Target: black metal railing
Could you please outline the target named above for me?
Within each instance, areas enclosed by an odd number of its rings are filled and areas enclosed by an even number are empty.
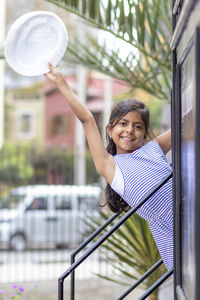
[[[131,286],[116,300],[121,300],[123,299],[129,294],[141,283],[152,273],[163,263],[163,260],[161,259],[156,263],[147,271]]]
[[[75,285],[74,280],[74,272],[77,267],[88,257],[106,240],[130,217],[157,191],[172,177],[172,172],[168,175],[158,184],[143,198],[138,202],[138,204],[133,207],[105,233],[87,250],[83,253],[81,257],[75,262],[75,257],[77,253],[78,253],[93,239],[113,221],[119,214],[115,214],[111,217],[99,228],[84,242],[73,252],[71,259],[72,265],[58,278],[58,300],[64,300],[64,281],[71,273],[71,300],[74,300],[74,289]],[[145,299],[149,295],[172,274],[173,270],[167,272],[147,290],[140,300]],[[143,275],[143,281],[149,274],[145,277],[144,277],[146,273],[149,272],[151,273],[157,268],[158,268],[161,263],[159,260],[154,266]],[[147,291],[150,294],[146,295]],[[122,297],[118,299],[123,299]]]
[[[143,300],[145,299],[156,289],[167,279],[173,274],[173,269],[172,269],[168,271],[153,284],[140,298],[137,299],[139,300]]]
[[[82,243],[71,253],[71,265],[75,262],[75,258],[78,253],[84,248],[99,234],[109,225],[121,214],[119,213],[115,213],[117,214],[114,214],[95,231]],[[75,272],[74,270],[71,274],[71,278],[70,293],[71,298],[69,299],[74,300],[75,288]]]

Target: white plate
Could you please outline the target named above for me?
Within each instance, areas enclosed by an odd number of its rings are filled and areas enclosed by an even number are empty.
[[[28,76],[37,76],[49,72],[48,62],[55,66],[60,62],[63,57],[67,47],[68,41],[68,34],[65,25],[58,16],[53,13],[44,11],[36,11],[34,12],[26,13],[15,21],[10,28],[6,40],[4,50],[5,57],[7,62],[12,69],[21,75]]]

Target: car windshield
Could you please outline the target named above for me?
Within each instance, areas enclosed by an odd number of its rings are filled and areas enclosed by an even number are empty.
[[[25,196],[26,195],[17,195],[9,194],[7,197],[3,198],[0,199],[0,208],[3,209],[14,209],[18,207],[19,205],[23,200]]]

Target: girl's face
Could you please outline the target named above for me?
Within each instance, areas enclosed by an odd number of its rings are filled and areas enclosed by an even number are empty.
[[[137,111],[131,111],[122,117],[113,128],[107,127],[107,132],[114,142],[116,146],[117,152],[117,154],[124,154],[131,153],[139,148],[143,145],[146,138],[146,133],[145,126],[140,113]]]

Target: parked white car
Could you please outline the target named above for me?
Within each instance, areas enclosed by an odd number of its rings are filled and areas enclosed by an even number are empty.
[[[88,229],[86,224],[84,221],[90,214],[96,214],[99,208],[98,204],[102,190],[96,186],[72,186],[50,185],[36,185],[34,186],[20,187],[12,190],[10,196],[17,197],[19,202],[16,208],[9,209],[1,208],[0,211],[0,243],[3,245],[9,245],[10,249],[21,250],[32,247],[51,246],[59,246],[63,245],[74,246],[82,241]]]

